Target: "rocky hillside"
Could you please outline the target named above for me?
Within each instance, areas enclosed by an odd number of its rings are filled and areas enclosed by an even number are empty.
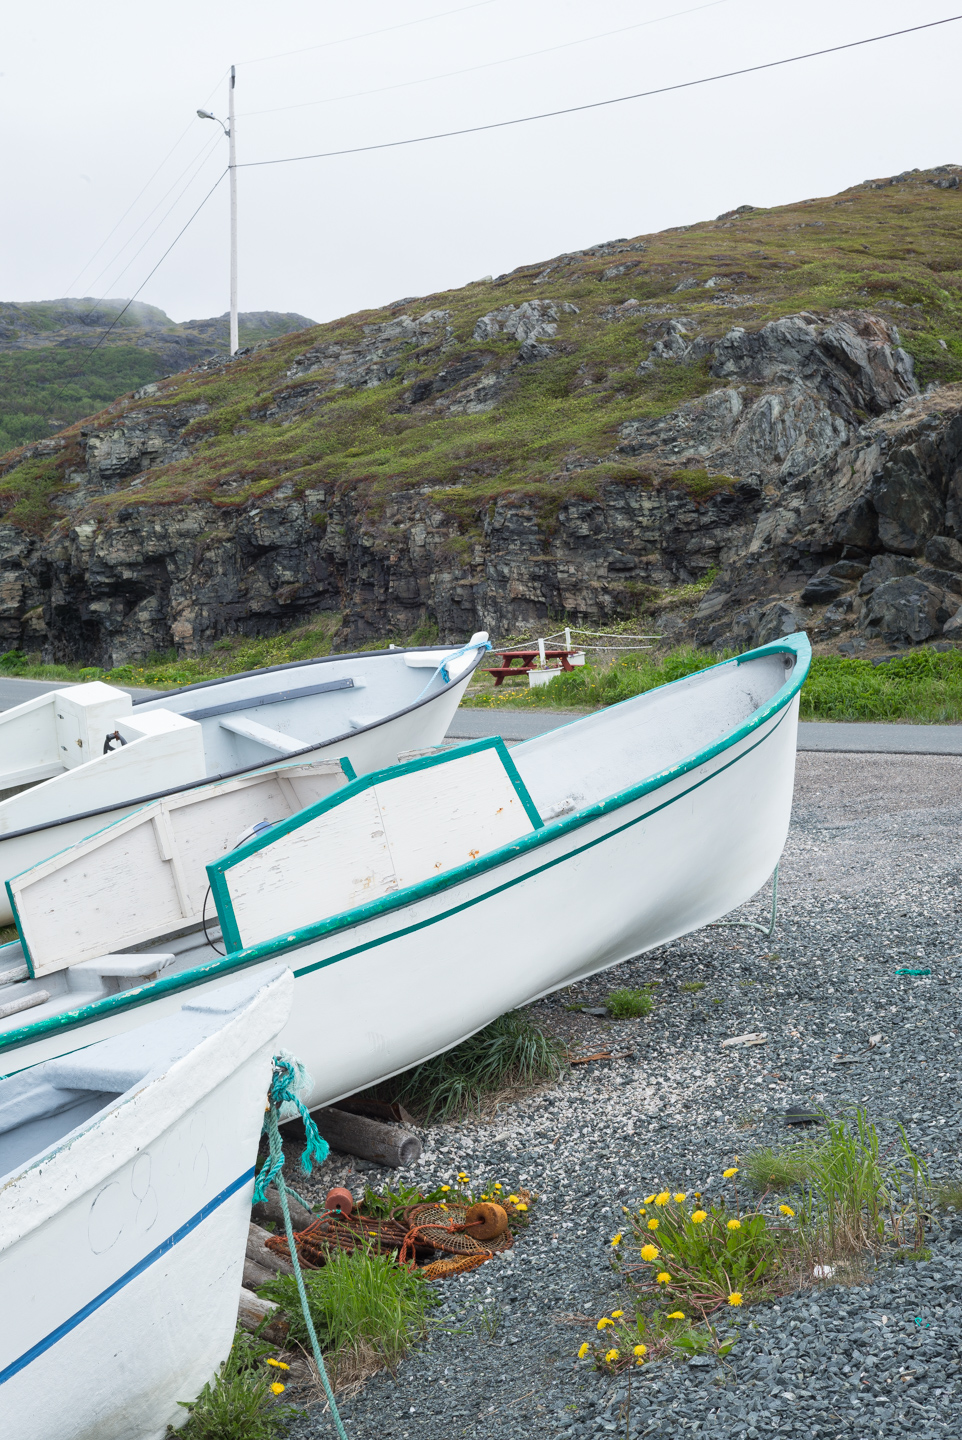
[[[342,614],[341,644],[406,635],[435,623],[444,639],[485,627],[497,634],[638,617],[670,639],[745,646],[802,625],[821,645],[853,651],[953,637],[962,584],[962,168],[945,166],[863,183],[839,195],[770,210],[743,206],[711,222],[591,247],[497,277],[283,337],[229,362],[214,360],[140,390],[60,435],[4,457],[0,482],[0,644],[109,667],[171,647],[194,654],[230,633],[272,632],[325,610]]]
[[[48,436],[124,393],[179,370],[228,353],[229,316],[175,323],[161,309],[136,301],[122,314],[126,301],[85,298],[25,303],[0,302],[0,450]],[[250,346],[312,325],[306,316],[273,312],[250,312],[239,315],[241,345]],[[107,342],[93,351],[100,337],[116,321],[116,326]]]

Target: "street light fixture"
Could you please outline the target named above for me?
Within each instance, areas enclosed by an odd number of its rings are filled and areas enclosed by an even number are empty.
[[[230,227],[230,354],[234,355],[239,347],[237,298],[237,209],[235,127],[234,105],[235,67],[231,65],[230,78],[228,120],[226,124],[211,112],[201,109],[196,112],[199,118],[213,120],[221,125],[229,142]]]

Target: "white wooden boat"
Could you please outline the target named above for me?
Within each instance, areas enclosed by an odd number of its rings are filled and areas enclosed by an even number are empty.
[[[169,1423],[181,1427],[188,1415],[176,1402],[195,1397],[226,1357],[233,1339],[248,1229],[254,1169],[275,1040],[290,1011],[294,985],[289,970],[275,963],[267,973],[244,976],[216,992],[187,992],[183,1011],[0,1081],[0,1412],[3,1435],[23,1440],[163,1440]]]
[[[100,682],[72,686],[36,697],[0,714],[0,798],[0,862],[0,879],[5,879],[89,832],[156,796],[175,794],[214,778],[239,775],[299,756],[315,759],[346,758],[359,775],[393,764],[408,754],[440,745],[487,642],[487,635],[478,633],[463,647],[400,648],[325,658],[258,670],[135,701],[127,692]],[[11,920],[0,890],[0,926]]]
[[[316,1081],[312,1104],[330,1103],[458,1043],[503,1012],[716,920],[751,897],[771,874],[784,846],[791,813],[799,694],[812,654],[805,635],[795,635],[564,726],[507,751],[500,740],[481,741],[341,784],[328,795],[232,849],[242,823],[261,818],[257,801],[207,828],[206,855],[193,841],[217,807],[216,786],[195,806],[196,820],[167,821],[155,803],[7,882],[22,939],[1,950],[0,1069],[14,1069],[140,1022],[145,1011],[177,1005],[185,989],[210,990],[243,969],[284,961],[294,970],[297,1000],[282,1042],[304,1060]],[[209,938],[188,917],[201,905],[202,868],[210,880],[221,928]]]

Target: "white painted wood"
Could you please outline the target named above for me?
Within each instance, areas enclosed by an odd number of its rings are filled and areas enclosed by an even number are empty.
[[[454,662],[457,675],[446,688],[429,682],[429,696],[415,706],[425,688],[423,672],[405,665],[403,652],[386,651],[366,656],[346,656],[226,678],[208,685],[191,687],[135,705],[130,718],[137,720],[162,710],[179,715],[194,709],[231,704],[347,679],[353,683],[348,688],[262,705],[253,703],[248,717],[285,737],[318,746],[310,759],[348,758],[359,775],[394,764],[399,751],[441,744],[468,682],[478,648]],[[285,763],[268,760],[261,744],[221,726],[222,715],[202,719],[204,762],[199,774],[163,765],[139,764],[149,753],[127,745],[88,763],[100,766],[83,785],[61,784],[68,776],[59,766],[51,699],[44,695],[0,716],[0,790],[41,779],[44,766],[58,767],[30,791],[0,802],[0,927],[13,921],[2,881],[131,811],[139,798],[188,783],[191,779]],[[364,702],[378,722],[371,728],[353,729],[349,715],[361,698],[354,691],[368,688]],[[50,828],[4,841],[3,837],[44,823]],[[113,807],[93,820],[70,818],[103,807]],[[12,728],[10,717],[29,711],[19,730]],[[30,716],[47,706],[46,728]],[[451,651],[426,651],[434,664]],[[25,768],[35,771],[30,779],[13,779]],[[117,691],[125,708],[131,703],[126,693]],[[73,688],[88,692],[93,685]]]
[[[54,708],[56,738],[60,761],[68,769],[74,769],[102,756],[105,736],[130,716],[132,707],[130,694],[97,681],[55,692],[56,700]]]
[[[47,1003],[51,997],[47,990],[37,990],[20,997],[0,1003],[0,1021],[28,1009]]]
[[[172,952],[150,952],[143,951],[133,954],[109,954],[70,966],[71,980],[78,973],[84,972],[103,977],[117,977],[128,978],[149,976],[154,977],[169,968],[176,961],[176,954]]]
[[[219,721],[221,728],[252,740],[272,751],[282,754],[290,754],[305,748],[310,742],[287,736],[243,716],[224,716]]]
[[[131,712],[131,698],[127,693],[99,681],[46,693],[0,713],[0,789],[34,783],[85,763],[102,752],[105,735],[114,728],[114,722]]]
[[[325,918],[466,863],[534,829],[496,749],[461,755],[454,751],[442,764],[386,779],[290,830],[224,872],[243,946],[250,946],[287,930]]]
[[[186,1412],[176,1402],[194,1397],[226,1358],[233,1338],[248,1230],[252,1181],[248,1178],[257,1148],[276,1037],[289,1013],[293,986],[290,973],[275,965],[266,975],[245,978],[220,991],[209,1010],[188,1003],[168,1018],[0,1083],[0,1315],[0,1404],[4,1434],[24,1440],[163,1440],[168,1424],[182,1425]],[[112,1296],[84,1316],[85,1309],[113,1288]],[[167,1237],[181,1237],[157,1255]]]
[[[208,883],[205,866],[234,846],[238,834],[259,820],[280,821],[344,785],[347,779],[339,762],[321,761],[311,765],[291,765],[284,776],[271,772],[194,789],[148,805],[10,880],[21,934],[27,945],[35,977],[68,968],[76,975],[91,961],[90,973],[115,976],[123,971],[96,969],[102,956],[200,921]]]

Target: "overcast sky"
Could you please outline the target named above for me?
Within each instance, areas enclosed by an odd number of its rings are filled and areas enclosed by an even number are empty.
[[[227,144],[218,126],[195,117],[198,106],[226,114],[228,66],[237,64],[237,159],[248,162],[383,142],[592,102],[861,38],[954,13],[947,0],[815,0],[793,7],[762,0],[592,0],[364,0],[349,7],[288,0],[166,0],[162,7],[123,0],[51,0],[8,15],[0,61],[5,212],[0,299],[33,300],[69,295],[130,296],[225,167]],[[962,22],[757,75],[492,132],[367,154],[239,170],[240,309],[294,310],[320,320],[453,286],[592,243],[705,219],[741,203],[771,205],[834,192],[867,177],[962,160],[958,95]],[[223,313],[228,303],[228,192],[225,180],[139,295],[179,320]]]

